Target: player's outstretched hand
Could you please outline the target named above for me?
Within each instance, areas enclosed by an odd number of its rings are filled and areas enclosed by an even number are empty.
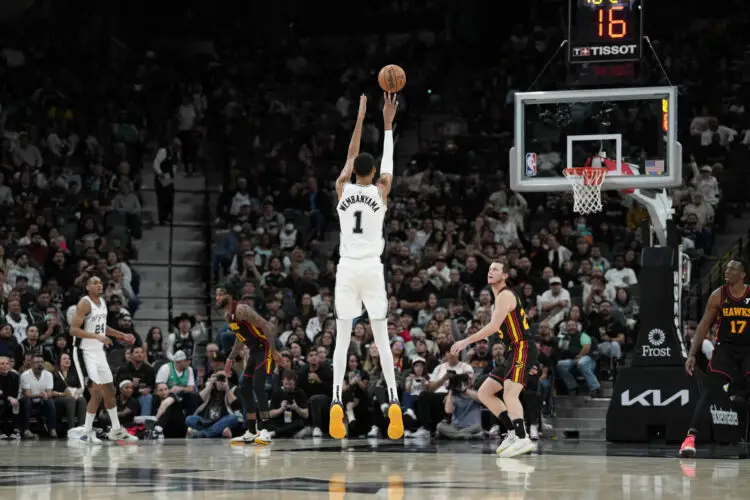
[[[103,335],[98,337],[98,340],[106,346],[108,346],[112,345],[112,340],[108,337]]]
[[[467,346],[465,340],[460,340],[453,344],[450,350],[451,353],[455,355],[460,355],[460,354]]]
[[[689,355],[685,363],[685,370],[688,375],[692,376],[694,373],[694,371],[696,363],[696,357],[691,355]]]
[[[126,344],[134,344],[135,342],[135,337],[131,334],[125,334],[122,339]]]
[[[363,93],[360,97],[360,100],[358,114],[358,119],[360,122],[364,120],[366,113],[367,102],[367,98]]]
[[[390,125],[394,120],[398,105],[397,94],[394,93],[384,92],[384,103],[383,112],[384,122]]]

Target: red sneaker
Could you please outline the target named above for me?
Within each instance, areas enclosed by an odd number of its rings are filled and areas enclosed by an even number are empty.
[[[691,458],[695,457],[696,453],[695,442],[695,436],[691,434],[686,437],[682,444],[678,455],[682,458]]]

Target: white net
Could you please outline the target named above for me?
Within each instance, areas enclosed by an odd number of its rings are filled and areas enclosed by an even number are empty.
[[[574,212],[582,214],[588,214],[602,211],[601,187],[607,172],[607,168],[586,167],[581,168],[569,168],[564,170],[564,175],[570,182],[573,188],[574,204]]]

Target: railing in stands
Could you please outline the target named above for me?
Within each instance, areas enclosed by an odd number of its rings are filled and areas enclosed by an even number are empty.
[[[168,330],[171,334],[173,330],[173,308],[172,285],[172,275],[173,253],[174,216],[174,211],[169,223],[169,235],[168,258],[168,272],[167,295],[167,301],[168,309],[167,313],[168,323]]]
[[[209,177],[208,172],[205,172],[203,193],[204,199],[204,233],[205,253],[202,278],[205,285],[205,322],[210,340],[212,336],[212,320],[211,316],[212,294],[212,262],[213,240],[213,230],[212,225],[213,219],[211,207],[211,201],[209,185]]]

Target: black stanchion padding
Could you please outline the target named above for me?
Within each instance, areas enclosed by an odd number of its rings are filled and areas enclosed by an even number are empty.
[[[606,421],[606,437],[609,442],[648,442],[660,437],[668,442],[678,443],[683,440],[689,428],[695,408],[701,395],[701,388],[704,384],[705,374],[698,371],[690,378],[681,367],[640,367],[622,369],[618,374]],[[728,393],[723,390],[717,393],[703,415],[699,418],[697,441],[703,443],[735,444],[748,438],[748,405],[735,405],[730,399]]]
[[[644,248],[642,255],[642,270],[640,274],[641,297],[640,302],[640,326],[635,348],[632,366],[642,366],[681,367],[685,364],[675,327],[675,315],[679,313],[675,306],[678,290],[673,269],[675,257],[675,253],[672,249],[664,247]]]
[[[606,420],[606,437],[608,441],[621,442],[648,442],[654,439],[662,438],[670,442],[679,442],[683,440],[689,427],[693,412],[700,396],[697,378],[688,376],[681,367],[639,367],[622,369],[618,372],[613,395],[609,407]],[[711,431],[708,422],[704,420],[699,427],[699,436]]]

